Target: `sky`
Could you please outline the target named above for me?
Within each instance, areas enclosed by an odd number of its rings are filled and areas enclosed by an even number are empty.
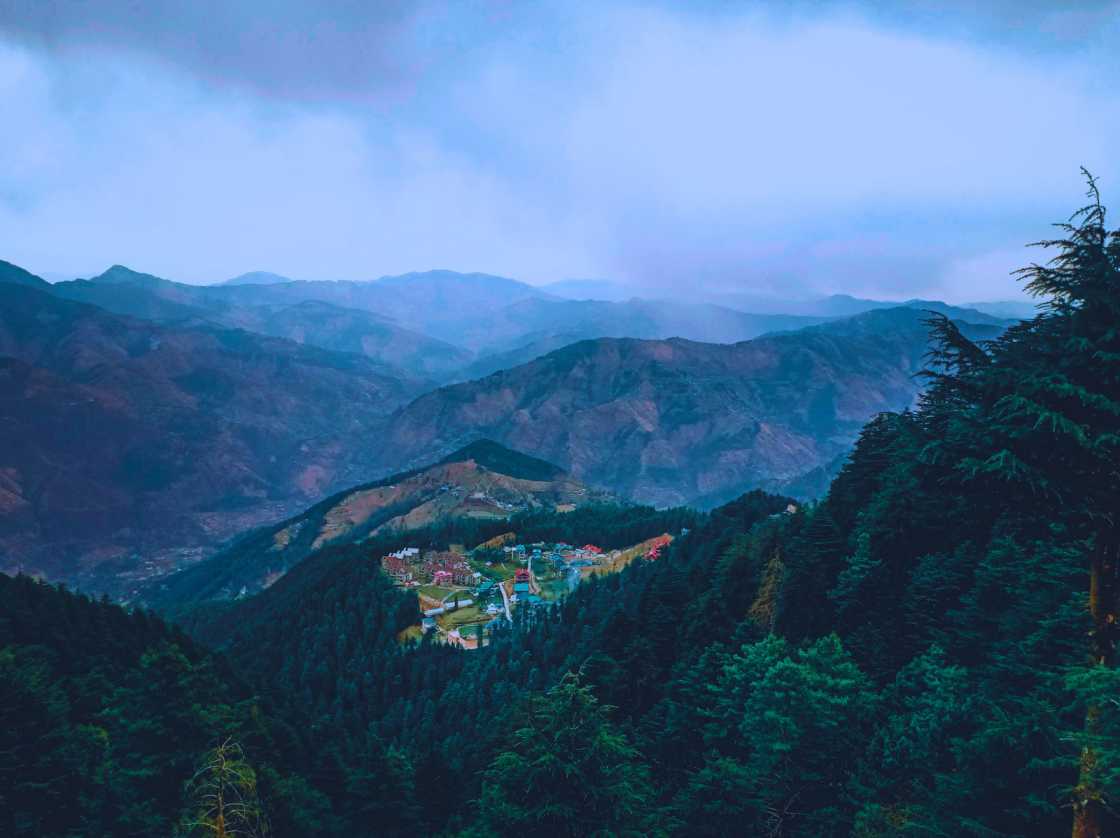
[[[839,292],[899,300],[919,296],[958,301],[1014,298],[1020,289],[1008,272],[1044,255],[1023,248],[1084,203],[1083,165],[1099,178],[1105,201],[1120,201],[1120,2],[715,2],[368,3],[361,0],[194,0],[0,0],[0,257],[49,277],[91,276],[116,263],[181,281],[205,284],[257,269],[308,279],[361,279],[435,268],[493,273],[539,284],[574,277],[610,278],[653,297],[708,291],[804,297]]]

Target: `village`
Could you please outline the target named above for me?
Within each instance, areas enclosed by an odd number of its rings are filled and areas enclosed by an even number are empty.
[[[422,550],[416,547],[405,547],[380,558],[381,569],[401,587],[416,591],[419,603],[418,623],[402,633],[402,641],[415,641],[434,632],[433,639],[471,651],[487,644],[492,628],[512,619],[515,609],[552,607],[589,576],[619,572],[633,560],[657,561],[674,537],[666,533],[624,549],[604,550],[593,544],[578,546],[565,543],[517,543],[514,532],[502,534],[467,551],[464,545],[451,544],[447,550]]]

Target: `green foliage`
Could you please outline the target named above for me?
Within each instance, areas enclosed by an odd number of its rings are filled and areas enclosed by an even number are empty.
[[[262,838],[269,833],[268,824],[258,794],[256,773],[248,762],[239,744],[227,739],[207,753],[201,766],[188,783],[188,812],[183,816],[177,835],[225,838]]]
[[[335,788],[327,776],[304,776],[293,766],[306,765],[321,746],[313,731],[297,731],[271,707],[253,696],[237,672],[154,615],[95,601],[22,577],[0,576],[0,835],[77,836],[202,834],[216,819],[207,814],[215,783],[241,793],[243,804],[273,821],[278,835],[362,835],[347,822],[346,799],[331,800]],[[407,812],[412,805],[409,767],[389,766],[394,759],[374,738],[363,756],[364,775],[404,776],[405,782],[389,786],[398,811]],[[224,748],[228,772],[194,774],[203,756],[210,767]],[[343,777],[359,776],[345,765]],[[241,745],[222,745],[230,736]]]
[[[703,766],[693,774],[675,802],[676,815],[691,834],[720,835],[729,818],[748,834],[845,835],[850,815],[837,793],[854,770],[869,733],[878,697],[869,681],[843,649],[838,637],[828,636],[801,650],[791,650],[785,642],[773,636],[742,648],[739,653],[725,657],[720,675],[708,686],[709,698],[702,706],[706,752]]]
[[[505,723],[510,731],[484,774],[478,812],[485,828],[497,836],[513,836],[531,832],[559,836],[638,836],[656,834],[655,821],[650,810],[651,797],[647,769],[626,736],[609,721],[609,710],[571,674],[545,694],[528,696]]]
[[[486,439],[480,439],[462,448],[440,461],[446,463],[460,462],[470,459],[486,469],[519,479],[539,481],[552,481],[564,473],[560,468],[546,461],[507,448],[496,442]]]

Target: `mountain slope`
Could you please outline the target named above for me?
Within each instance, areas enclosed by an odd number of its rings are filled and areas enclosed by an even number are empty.
[[[418,382],[402,380],[362,357],[330,352],[245,332],[211,327],[172,327],[119,316],[27,287],[0,283],[0,504],[5,512],[0,529],[0,569],[18,568],[97,587],[112,585],[117,574],[142,575],[207,550],[245,528],[283,516],[314,498],[371,474],[376,456],[362,440],[376,423],[423,388]]]
[[[655,300],[632,299],[624,302],[608,302],[593,300],[559,300],[527,299],[463,323],[458,342],[483,354],[504,353],[532,344],[551,341],[557,335],[578,335],[582,339],[617,337],[660,339],[675,337],[714,343],[730,343],[749,339],[770,331],[799,328],[820,323],[827,319],[784,315],[756,315],[708,304],[693,304]]]
[[[464,345],[458,338],[464,323],[525,299],[549,297],[545,292],[515,280],[483,274],[464,274],[451,271],[438,270],[383,278],[367,282],[323,281],[301,281],[271,285],[208,286],[206,293],[233,305],[291,304],[311,300],[372,312],[390,319],[402,327],[457,345]]]
[[[413,374],[445,380],[447,375],[469,363],[474,356],[466,350],[438,339],[401,327],[394,322],[375,313],[314,300],[309,300],[286,306],[263,306],[239,311],[236,318],[242,328],[336,351],[358,353]]]
[[[334,796],[333,777],[311,769],[329,726],[307,724],[308,714],[290,704],[283,709],[262,698],[222,656],[213,654],[150,612],[127,610],[30,579],[0,575],[0,750],[6,759],[0,778],[0,834],[11,836],[183,836],[185,821],[201,821],[194,831],[215,825],[197,784],[209,776],[202,768],[222,742],[224,756],[244,759],[236,768],[254,781],[250,789],[240,788],[235,805],[227,802],[221,835],[258,834],[253,815],[263,808],[270,829],[264,834],[305,838],[363,834],[364,824],[377,817],[381,835],[410,835],[418,832],[408,815],[412,789],[395,782],[396,774],[381,747],[363,748],[353,761],[334,761],[331,768],[354,775],[375,765],[387,807],[378,812],[366,794],[349,804]],[[367,629],[365,647],[394,644],[391,606],[395,592],[373,578],[363,614],[377,629]]]
[[[483,436],[559,464],[581,480],[636,500],[657,505],[712,503],[755,485],[778,487],[835,462],[850,446],[863,423],[878,412],[910,407],[920,390],[915,378],[928,346],[926,314],[910,308],[871,312],[846,320],[731,345],[713,345],[682,340],[652,341],[609,339],[582,342],[480,380],[445,387],[425,395],[394,414],[385,432],[386,467],[405,467],[419,459]],[[995,337],[1000,327],[966,324],[965,331],[976,337]]]
[[[0,284],[5,283],[37,288],[41,290],[48,290],[51,286],[45,280],[13,264],[0,260]]]
[[[521,511],[568,509],[589,502],[606,500],[606,494],[588,489],[553,465],[486,440],[478,440],[434,464],[340,492],[293,517],[257,530],[206,562],[151,585],[143,597],[149,602],[179,605],[257,591],[270,585],[311,553],[326,546],[353,543],[374,536],[429,527],[457,519],[501,520]]]
[[[159,321],[176,321],[193,319],[218,321],[229,306],[211,303],[198,288],[171,282],[148,274],[142,274],[120,266],[114,266],[102,274],[89,279],[78,279],[56,283],[50,289],[56,296],[101,307],[112,313]]]

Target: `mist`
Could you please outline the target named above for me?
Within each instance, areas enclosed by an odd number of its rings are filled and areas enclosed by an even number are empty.
[[[715,293],[809,296],[839,292],[888,298],[998,299],[1020,294],[1010,271],[1036,257],[1022,245],[1051,234],[1037,219],[1063,220],[1085,191],[1079,165],[1098,175],[1107,202],[1117,185],[1120,109],[1112,88],[1120,53],[1118,4],[994,4],[982,11],[916,4],[908,15],[884,13],[877,5],[812,3],[785,5],[564,4],[382,5],[375,12],[358,3],[229,4],[0,2],[0,257],[53,277],[89,276],[117,263],[185,282],[214,282],[258,268],[298,278],[361,279],[433,268],[488,272],[540,284],[572,277],[603,277],[650,296]]]

